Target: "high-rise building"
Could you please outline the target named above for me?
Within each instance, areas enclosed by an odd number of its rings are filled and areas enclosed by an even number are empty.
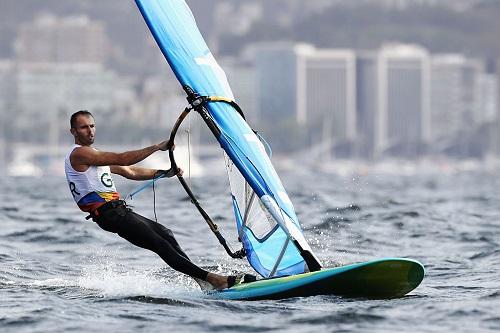
[[[256,73],[253,67],[248,64],[226,58],[222,60],[221,65],[225,72],[234,94],[236,101],[243,111],[247,120],[251,126],[256,126],[256,130],[260,127],[259,124],[260,118],[257,107],[257,103],[256,92],[257,88],[256,77]]]
[[[259,44],[254,46],[257,89],[257,109],[260,117],[263,133],[268,135],[274,146],[282,149],[295,150],[304,146],[306,138],[305,127],[307,120],[307,115],[305,95],[305,70],[306,56],[314,52],[314,47],[307,44],[300,44],[283,42],[281,43]]]
[[[481,115],[481,121],[476,128],[476,137],[479,136],[474,143],[472,151],[475,155],[479,154],[483,156],[489,153],[495,154],[499,135],[496,127],[498,122],[497,108],[498,102],[497,96],[498,86],[498,81],[495,74],[487,73],[482,73],[479,79],[480,92],[479,97],[479,107]]]
[[[494,75],[486,73],[484,63],[477,59],[471,59],[459,54],[433,55],[431,63],[431,135],[433,143],[433,151],[438,153],[445,152],[462,155],[475,154],[472,141],[478,142],[477,131],[482,131],[485,136],[487,131],[482,126],[490,126],[496,120],[497,96],[496,98],[497,81]]]
[[[485,71],[484,63],[478,59],[466,59],[463,65],[462,74],[462,80],[464,87],[464,95],[463,99],[464,107],[464,119],[466,123],[477,125],[483,123],[483,113],[480,107],[481,84],[480,83],[481,77]]]
[[[6,164],[7,144],[6,144],[8,137],[13,130],[12,126],[10,126],[10,119],[12,116],[12,109],[15,101],[14,76],[15,67],[12,61],[4,60],[0,60],[0,177],[6,174]]]
[[[430,104],[430,58],[428,52],[424,48],[414,45],[395,44],[383,46],[379,53],[378,58],[378,116],[377,132],[381,133],[375,145],[379,151],[385,150],[389,154],[412,156],[418,155],[423,143],[428,143],[430,139]]]
[[[134,123],[144,127],[155,128],[170,126],[175,123],[181,112],[185,107],[186,102],[185,93],[182,89],[173,75],[169,73],[165,75],[162,73],[157,75],[148,77],[144,80],[140,97],[141,102],[134,111],[132,115],[134,119]]]
[[[497,84],[497,88],[496,97],[497,108],[495,116],[495,122],[493,126],[493,136],[492,149],[493,153],[499,156],[500,154],[500,98],[500,59],[497,59],[495,69],[495,76]]]
[[[496,120],[494,128],[494,130],[495,136],[494,134],[493,149],[495,154],[500,155],[500,134],[498,134],[500,131],[500,58],[498,58],[496,64],[496,70],[497,92],[496,97],[497,105]]]
[[[22,25],[19,30],[15,45],[17,60],[23,62],[79,62],[104,63],[109,55],[109,44],[104,23],[91,20],[87,16],[82,16],[61,18],[48,14],[38,16],[33,22]]]
[[[457,54],[447,54],[432,56],[431,65],[431,137],[434,144],[434,151],[438,151],[445,147],[439,147],[448,145],[448,141],[455,139],[463,128],[465,113],[465,93],[464,70],[467,59],[463,55]]]
[[[478,108],[479,106],[478,114],[479,112],[478,119],[480,124],[489,123],[495,122],[498,116],[497,113],[498,101],[497,96],[498,86],[498,82],[497,78],[495,74],[485,73],[480,73],[478,85],[479,85]]]
[[[367,52],[359,52],[357,56],[357,108],[359,137],[356,144],[358,153],[363,157],[374,158],[390,155],[416,156],[430,140],[429,102],[430,98],[430,63],[428,51],[416,45],[395,44],[383,45],[380,50]]]
[[[129,81],[104,67],[109,54],[109,44],[104,23],[92,20],[85,16],[59,17],[49,14],[42,14],[29,23],[23,24],[18,31],[15,46],[16,51],[15,88],[16,101],[15,106],[16,113],[15,122],[19,129],[13,140],[24,142],[37,141],[57,145],[61,131],[67,129],[67,119],[70,114],[80,109],[86,109],[107,118],[100,123],[117,122],[116,118],[111,119],[110,112],[118,95],[127,95],[131,89]],[[33,130],[43,125],[47,130],[46,132]]]
[[[332,151],[340,150],[344,156],[350,153],[350,144],[354,141],[356,134],[356,61],[354,50],[343,50],[325,49],[323,50],[316,50],[305,57],[305,72],[304,85],[305,91],[304,106],[298,110],[306,110],[305,120],[313,144],[322,144],[324,148],[324,154],[328,155]]]
[[[376,142],[383,142],[379,137],[382,133],[376,130],[384,127],[379,123],[378,112],[378,82],[377,77],[378,73],[378,53],[375,51],[366,51],[364,52],[358,52],[356,59],[356,95],[357,117],[357,128],[356,155],[363,158],[371,159],[375,157],[376,147]]]
[[[498,58],[496,64],[495,68],[496,70],[497,90],[497,119],[500,119],[500,58]]]
[[[324,146],[324,153],[328,153],[337,148],[342,151],[343,155],[349,154],[350,146],[356,135],[356,60],[354,51],[348,50],[324,49],[317,49],[307,44],[276,43],[274,44],[262,44],[255,47],[255,58],[258,87],[257,91],[258,107],[260,116],[273,126],[274,130],[284,133],[281,141],[287,143],[294,142],[289,138],[294,138],[302,145],[311,144]]]
[[[40,140],[46,143],[49,132],[32,130],[41,126],[51,130],[50,135],[55,136],[49,140],[56,144],[59,130],[58,124],[62,124],[64,119],[64,128],[67,128],[67,119],[70,114],[80,109],[87,109],[96,113],[109,114],[112,108],[114,93],[121,90],[122,84],[113,72],[104,69],[98,64],[83,63],[79,64],[33,63],[23,63],[18,66],[16,77],[17,104],[16,125],[19,129],[20,141]]]
[[[274,43],[272,44],[263,44],[256,46],[255,61],[259,91],[259,113],[272,121],[283,121],[292,118],[299,124],[305,124],[307,120],[307,113],[304,94],[305,92],[305,60],[308,55],[314,52],[314,48],[306,44],[284,43]]]
[[[15,66],[13,62],[8,60],[0,60],[0,120],[3,114],[10,109],[15,101]]]

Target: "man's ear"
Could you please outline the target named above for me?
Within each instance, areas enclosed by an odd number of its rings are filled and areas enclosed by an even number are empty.
[[[70,128],[70,132],[74,137],[75,135],[75,129],[74,128]]]

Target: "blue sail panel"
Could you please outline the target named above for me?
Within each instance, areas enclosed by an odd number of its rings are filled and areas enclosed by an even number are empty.
[[[184,0],[136,0],[137,5],[162,52],[180,83],[188,86],[201,95],[206,96],[224,96],[233,100],[233,96],[224,72],[217,63],[210,51],[198,29],[191,11]]]
[[[228,174],[230,179],[236,222],[240,238],[247,252],[247,258],[254,269],[263,276],[277,276],[303,273],[307,268],[297,246],[312,253],[311,249],[304,238],[292,204],[261,142],[242,117],[231,105],[223,103],[207,103],[207,111],[222,134],[217,138],[229,161]],[[234,97],[224,72],[215,60],[198,29],[192,13],[184,0],[136,0],[138,7],[161,50],[182,86],[188,86],[195,92],[202,96],[221,96],[234,101]]]

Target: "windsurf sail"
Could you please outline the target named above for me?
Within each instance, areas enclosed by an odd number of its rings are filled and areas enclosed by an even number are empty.
[[[239,239],[242,243],[249,263],[262,277],[293,275],[321,269],[321,265],[304,237],[293,206],[274,168],[262,142],[245,120],[241,112],[234,102],[234,97],[223,69],[218,64],[210,51],[197,27],[193,14],[184,0],[136,0],[137,5],[156,41],[174,73],[188,95],[188,99],[194,109],[198,110],[215,135],[223,150],[232,194],[231,198],[235,216]]]

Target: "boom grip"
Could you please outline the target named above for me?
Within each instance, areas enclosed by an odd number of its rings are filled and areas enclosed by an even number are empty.
[[[245,257],[245,253],[244,249],[233,252],[227,243],[225,239],[219,231],[217,226],[206,212],[201,206],[195,196],[186,182],[182,176],[178,174],[177,176],[182,186],[190,198],[192,203],[194,204],[210,228],[226,251],[230,257],[240,259]],[[171,132],[169,140],[173,148],[175,136],[182,122],[191,110],[193,108],[185,108],[185,109],[178,118]],[[171,168],[175,170],[178,168],[172,148],[170,148],[168,152],[169,152],[169,157],[171,164]],[[200,114],[204,114],[200,112]]]

